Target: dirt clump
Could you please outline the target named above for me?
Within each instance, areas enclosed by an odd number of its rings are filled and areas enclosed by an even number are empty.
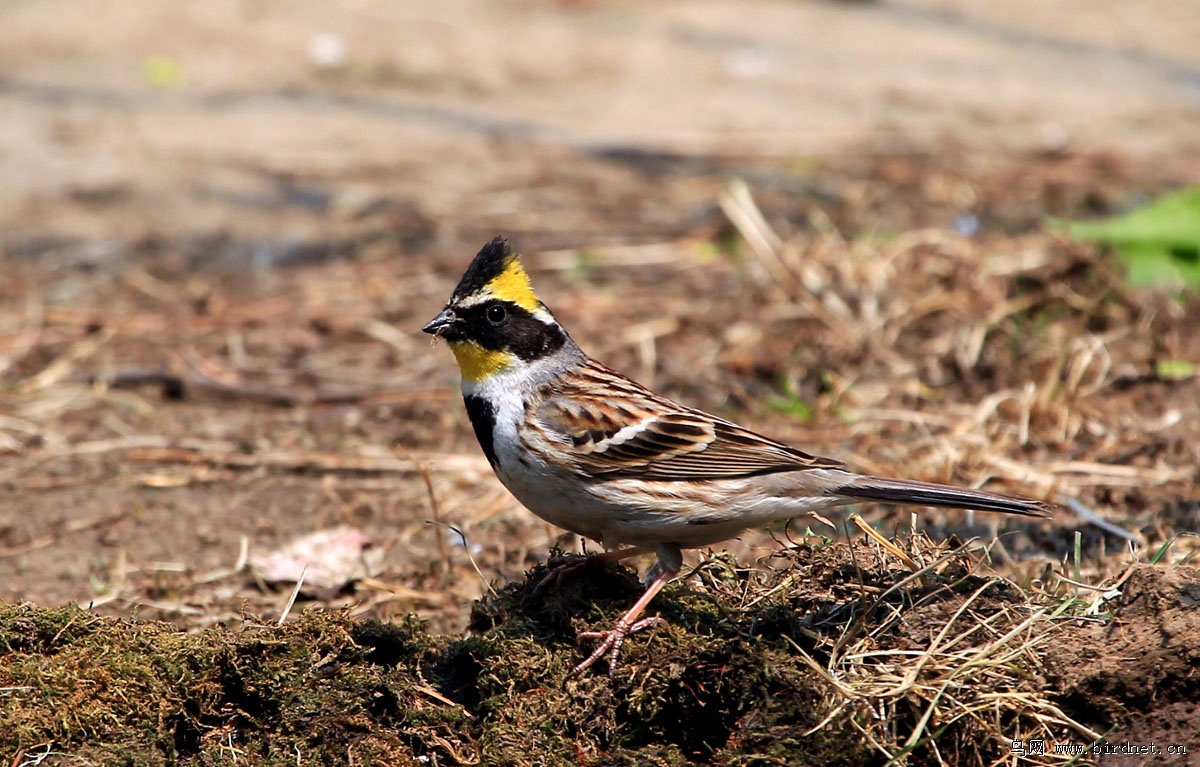
[[[1170,746],[1184,746],[1188,752],[1170,756],[1181,764],[1200,764],[1200,752],[1195,740],[1200,728],[1200,570],[1194,567],[1162,568],[1140,566],[1132,569],[1111,606],[1112,616],[1106,621],[1073,627],[1063,641],[1051,644],[1046,654],[1046,679],[1061,697],[1064,707],[1076,713],[1077,718],[1105,733],[1105,742],[1153,744],[1164,750]],[[1104,764],[1142,764],[1143,754],[1106,754]]]
[[[1097,738],[1184,743],[1193,729],[1200,644],[1200,573],[1191,568],[1133,567],[1107,591],[1108,603],[1061,598],[977,571],[977,548],[934,544],[920,535],[894,542],[903,559],[868,539],[845,543],[810,537],[749,568],[719,556],[707,560],[651,604],[668,624],[630,639],[616,673],[567,678],[581,654],[576,632],[610,625],[642,588],[629,569],[588,569],[538,590],[547,570],[541,566],[475,606],[471,634],[461,638],[432,635],[416,620],[357,620],[344,611],[310,611],[280,626],[246,624],[239,631],[216,627],[191,635],[165,624],[97,617],[73,608],[50,610],[24,605],[0,609],[0,752],[26,758],[45,753],[44,763],[93,762],[209,764],[238,757],[254,763],[423,764],[882,764],[899,757],[915,764],[991,765],[1012,760],[1013,742],[1041,739],[1050,744],[1089,744]],[[1052,764],[1066,761],[1048,754],[1017,763]],[[1089,619],[1089,605],[1111,608],[1111,614]]]

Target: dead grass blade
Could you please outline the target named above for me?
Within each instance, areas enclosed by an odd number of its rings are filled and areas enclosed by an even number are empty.
[[[858,629],[871,608],[846,626],[840,639],[830,647],[828,662],[821,663],[795,641],[788,640],[803,663],[827,685],[826,716],[806,734],[812,734],[832,724],[849,722],[868,744],[892,765],[905,763],[921,749],[937,763],[946,763],[939,740],[950,736],[986,739],[988,753],[1008,752],[1002,747],[1032,732],[1052,740],[1073,737],[1094,740],[1101,735],[1066,715],[1034,680],[1031,670],[1039,664],[1038,648],[1058,636],[1060,619],[1071,615],[1077,601],[1068,598],[1038,605],[1012,587],[1000,587],[998,579],[987,579],[958,596],[959,581],[933,591],[911,592],[913,585],[975,546],[974,540],[936,557],[875,597],[877,606],[886,602],[894,613],[867,633]],[[928,639],[915,648],[905,644],[886,646],[901,622],[920,620],[916,614],[937,615],[942,606],[953,608],[929,628]],[[933,550],[928,540],[917,536],[908,541],[911,556],[893,542],[868,534],[884,551],[904,562],[922,562]],[[1062,764],[1066,760],[1049,752],[1048,756],[1009,757],[1017,764]],[[1019,593],[1025,601],[1012,601]]]

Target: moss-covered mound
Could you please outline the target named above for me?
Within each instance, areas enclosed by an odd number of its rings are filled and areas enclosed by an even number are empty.
[[[343,613],[309,612],[286,624],[186,634],[166,624],[100,619],[78,609],[46,610],[27,605],[0,607],[0,758],[13,764],[409,764],[564,765],[713,763],[730,765],[940,763],[972,765],[1011,761],[1014,739],[1087,744],[1099,733],[1132,720],[1105,665],[1106,706],[1099,710],[1083,705],[1093,678],[1061,656],[1064,645],[1103,659],[1112,610],[1146,620],[1145,642],[1162,643],[1152,625],[1174,625],[1175,676],[1141,680],[1134,695],[1171,707],[1197,692],[1185,671],[1200,655],[1200,627],[1182,598],[1200,592],[1200,578],[1194,570],[1132,569],[1102,603],[1031,594],[1008,582],[969,573],[967,556],[910,540],[907,567],[895,555],[866,542],[848,545],[811,540],[747,570],[713,558],[651,605],[669,624],[631,638],[613,678],[597,672],[568,680],[569,669],[582,658],[575,633],[612,624],[641,589],[628,569],[586,570],[539,589],[544,567],[478,605],[466,639],[429,635],[418,622],[359,621]],[[1022,763],[1062,763],[1062,756],[1025,754]],[[1122,588],[1138,595],[1136,608],[1122,604]],[[1121,645],[1123,658],[1138,649]]]

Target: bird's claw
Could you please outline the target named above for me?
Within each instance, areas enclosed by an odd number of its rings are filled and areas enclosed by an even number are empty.
[[[667,623],[666,619],[656,616],[629,622],[622,617],[612,629],[607,631],[593,631],[581,632],[577,635],[579,639],[601,639],[601,642],[586,659],[577,665],[568,673],[567,678],[576,676],[589,668],[607,653],[609,654],[609,664],[608,675],[612,678],[617,667],[620,650],[626,637],[641,630]]]

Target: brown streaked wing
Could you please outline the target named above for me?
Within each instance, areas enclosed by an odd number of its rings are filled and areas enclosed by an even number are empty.
[[[807,454],[736,425],[668,400],[590,359],[586,367],[578,368],[546,386],[544,399],[531,413],[531,423],[553,441],[571,451],[577,468],[597,478],[637,478],[668,481],[726,479],[778,472],[841,466],[840,462]]]

